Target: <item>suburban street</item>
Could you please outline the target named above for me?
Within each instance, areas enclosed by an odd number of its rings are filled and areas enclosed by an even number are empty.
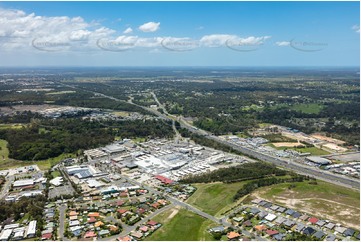
[[[58,239],[60,240],[64,240],[65,224],[67,206],[66,204],[62,204],[58,209],[59,209],[59,220],[58,235]]]

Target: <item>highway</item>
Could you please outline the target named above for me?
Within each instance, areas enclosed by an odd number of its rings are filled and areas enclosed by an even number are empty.
[[[253,158],[272,163],[276,165],[293,171],[300,174],[306,175],[328,182],[346,187],[355,189],[360,190],[360,180],[351,178],[326,171],[321,170],[317,168],[286,160],[276,157],[268,155],[258,151],[241,146],[236,145],[226,141],[205,131],[195,127],[191,125],[187,122],[180,116],[179,120],[181,127],[186,129],[191,132],[202,136],[205,138],[213,140],[217,142],[228,146],[240,152]],[[161,105],[155,94],[151,93],[158,104],[164,110],[165,110],[163,114],[153,109],[130,102],[124,101],[111,96],[89,90],[81,89],[94,94],[100,96],[116,101],[121,102],[130,103],[147,111],[150,112],[159,117],[174,122],[174,116],[168,115],[163,105]],[[63,85],[73,88],[78,89],[76,87],[61,83]]]

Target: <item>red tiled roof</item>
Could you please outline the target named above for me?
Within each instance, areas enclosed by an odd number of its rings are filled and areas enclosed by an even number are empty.
[[[94,217],[92,217],[88,219],[88,223],[93,223],[97,221]]]
[[[276,230],[267,230],[266,233],[271,236],[274,235],[278,234],[279,232]]]
[[[165,184],[169,184],[173,183],[173,180],[172,180],[160,175],[156,175],[155,178]]]
[[[143,226],[139,228],[141,231],[146,232],[148,231],[148,227],[144,226]]]
[[[131,241],[131,238],[128,236],[124,236],[126,237],[119,237],[118,240],[121,241]]]
[[[236,232],[232,231],[228,233],[227,236],[228,239],[232,239],[240,237],[240,234]]]
[[[158,222],[151,220],[149,221],[148,221],[147,225],[154,226],[158,224]]]
[[[310,217],[308,221],[312,223],[313,224],[314,224],[318,222],[318,219],[314,217],[311,218]]]
[[[121,214],[123,214],[127,212],[129,210],[122,209],[118,209],[117,212]]]
[[[51,239],[52,235],[52,233],[46,233],[42,235],[42,239]]]
[[[97,236],[93,231],[90,231],[86,232],[86,233],[84,237],[85,238],[96,237]]]
[[[117,202],[117,206],[122,206],[124,203],[125,202],[120,200],[118,201]]]

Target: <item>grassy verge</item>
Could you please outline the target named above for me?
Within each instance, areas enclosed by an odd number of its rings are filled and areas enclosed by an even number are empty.
[[[208,220],[198,215],[184,209],[180,209],[173,217],[169,219],[174,211],[173,209],[163,212],[152,219],[163,224],[161,228],[156,231],[150,236],[146,238],[146,240],[155,241],[177,241],[186,240],[191,241],[206,240],[204,241],[214,240],[210,233],[206,232],[209,227],[217,226],[214,222]]]

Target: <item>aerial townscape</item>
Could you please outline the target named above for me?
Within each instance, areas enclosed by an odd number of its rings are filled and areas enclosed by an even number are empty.
[[[5,2],[0,7],[0,72],[0,241],[267,241],[360,241],[360,109],[359,24],[359,2],[292,3],[212,2],[108,2],[101,6],[99,2]],[[252,11],[273,8],[277,14],[282,8],[291,11],[283,17],[297,16],[306,18],[305,12],[318,13],[319,8],[330,10],[305,21],[301,19],[293,22],[318,26],[322,16],[332,22],[324,31],[324,36],[346,26],[348,46],[334,46],[330,38],[327,45],[316,42],[282,41],[285,37],[277,37],[277,29],[269,28],[273,35],[259,37],[239,35],[210,34],[217,24],[207,15],[221,8],[230,12],[220,14],[223,29],[233,18],[241,21],[248,16],[238,16],[238,7],[245,7]],[[167,22],[158,8],[162,5],[177,9],[174,18],[189,8],[204,9],[204,23],[190,11],[193,21],[183,23],[194,31],[193,37],[155,37],[182,33],[183,26],[171,33],[168,25],[144,20],[152,17]],[[306,36],[318,36],[317,30],[304,30]],[[345,11],[336,18],[331,17],[336,9]],[[130,10],[135,11],[141,4],[143,8],[132,17]],[[273,24],[282,25],[273,14]],[[271,37],[277,42],[266,45]],[[272,48],[282,48],[277,55]],[[97,11],[100,15],[85,14]],[[243,62],[246,54],[249,62]],[[115,37],[122,28],[121,36]]]

